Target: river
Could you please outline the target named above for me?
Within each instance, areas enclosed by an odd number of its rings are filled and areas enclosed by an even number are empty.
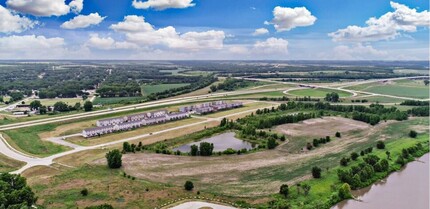
[[[353,195],[362,201],[352,200],[343,201],[331,209],[410,209],[429,209],[429,175],[430,177],[429,168],[429,155],[428,153],[415,161],[409,163],[401,170],[391,174],[383,181],[376,183],[369,187],[357,191],[353,191]]]

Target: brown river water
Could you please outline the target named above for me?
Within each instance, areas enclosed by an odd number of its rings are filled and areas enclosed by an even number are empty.
[[[429,209],[429,155],[428,153],[415,161],[409,163],[401,170],[391,174],[384,180],[364,189],[353,191],[353,195],[361,201],[351,200],[344,201],[333,207],[332,209]]]

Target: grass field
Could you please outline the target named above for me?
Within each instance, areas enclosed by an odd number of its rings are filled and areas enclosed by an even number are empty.
[[[177,84],[167,84],[149,85],[144,85],[140,88],[142,88],[142,95],[149,95],[149,94],[162,92],[170,89],[182,87],[189,85],[189,83],[181,83]]]
[[[352,94],[348,92],[337,90],[327,89],[322,88],[318,88],[314,89],[300,89],[289,91],[287,93],[295,96],[303,96],[320,97],[325,97],[327,93],[331,93],[333,92],[338,93],[340,97],[347,97],[352,96]]]
[[[374,93],[390,95],[404,97],[409,97],[422,99],[429,98],[429,86],[425,86],[421,80],[399,80],[392,82],[385,82],[387,83],[378,82],[347,87],[349,89],[369,92]]]
[[[0,173],[8,172],[19,169],[21,167],[25,165],[25,163],[23,162],[12,159],[0,153]]]
[[[392,98],[393,97],[376,96],[368,96],[366,97],[362,97],[356,98],[352,97],[348,102],[350,102],[352,100],[368,100],[368,102],[372,102],[387,103],[400,103],[404,101],[404,99]]]
[[[121,97],[103,98],[98,97],[92,102],[95,104],[107,105],[111,105],[120,103],[125,104],[134,102],[143,101],[147,98],[143,97]]]
[[[46,125],[28,127],[14,130],[10,130],[4,131],[4,135],[3,135],[10,145],[19,150],[29,154],[41,157],[45,157],[54,154],[58,153],[63,152],[70,148],[64,146],[58,145],[48,141],[41,140],[37,133],[42,132],[50,131],[54,130],[55,125],[51,124],[44,124]]]

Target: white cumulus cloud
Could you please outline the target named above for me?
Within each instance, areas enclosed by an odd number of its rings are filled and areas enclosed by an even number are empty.
[[[366,21],[367,26],[363,27],[354,25],[349,26],[345,28],[329,34],[333,41],[343,41],[360,42],[384,40],[388,40],[393,39],[400,35],[400,32],[415,32],[418,27],[430,27],[430,12],[426,10],[419,12],[415,9],[412,9],[405,5],[394,2],[390,2],[391,7],[395,10],[392,12],[388,12],[380,17],[378,18],[373,17]]]
[[[114,38],[108,37],[100,37],[99,34],[91,34],[89,39],[84,45],[91,48],[102,49],[106,50],[113,49],[135,49],[139,48],[138,46],[132,43],[126,42],[118,42],[113,39]]]
[[[181,9],[195,6],[195,3],[193,3],[193,0],[146,0],[148,1],[133,0],[132,4],[134,8],[141,9],[147,9],[152,8],[156,10],[163,10],[173,8],[177,9]]]
[[[51,59],[61,57],[66,52],[64,39],[59,37],[49,38],[42,36],[29,35],[21,36],[11,35],[13,36],[0,37],[0,57],[3,59],[25,59],[23,58],[32,59],[44,59],[48,58]]]
[[[16,11],[21,13],[30,14],[36,16],[59,16],[67,14],[71,11],[78,13],[82,10],[83,6],[83,0],[73,0],[67,5],[64,0],[7,0],[6,5],[10,8]]]
[[[157,46],[157,45],[175,49],[193,50],[210,49],[221,49],[223,46],[223,42],[226,36],[224,31],[208,30],[210,31],[197,32],[193,31],[180,34],[174,27],[170,26],[163,28],[155,29],[152,25],[145,21],[144,17],[132,15],[125,17],[123,22],[111,25],[110,28],[117,32],[124,34],[127,42],[142,46]]]
[[[12,14],[9,10],[0,5],[0,33],[19,33],[32,28],[38,23],[36,22],[35,22],[26,17],[22,17],[19,15]]]
[[[260,53],[273,54],[275,53],[286,54],[288,53],[288,41],[284,39],[271,37],[263,41],[258,41],[254,44],[253,49],[253,51]]]
[[[359,43],[352,46],[342,45],[338,46],[334,48],[333,53],[331,59],[353,60],[373,59],[377,58],[380,59],[386,56],[388,52],[384,51],[378,50],[374,48],[370,45],[364,45],[360,43]]]
[[[92,25],[97,25],[103,21],[106,17],[102,17],[97,13],[92,13],[88,15],[79,15],[70,20],[63,23],[60,27],[62,28],[69,29],[84,28],[88,27]]]
[[[274,8],[273,13],[274,18],[273,18],[271,22],[265,22],[265,24],[273,24],[275,28],[278,32],[287,31],[297,27],[301,27],[313,25],[317,18],[311,14],[311,12],[304,7],[297,7],[293,8],[283,7],[278,6]]]
[[[259,28],[255,30],[253,34],[255,36],[264,35],[269,33],[269,31],[265,28]]]

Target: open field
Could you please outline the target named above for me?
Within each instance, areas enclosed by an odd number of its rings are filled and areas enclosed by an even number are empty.
[[[372,103],[374,102],[385,103],[400,103],[404,101],[404,99],[392,98],[393,97],[376,96],[362,96],[364,97],[359,97],[355,98],[355,97],[350,98],[348,102],[350,102],[352,100],[367,100]]]
[[[390,95],[397,96],[410,97],[422,99],[429,98],[429,86],[425,86],[422,80],[399,80],[395,81],[383,82],[378,82],[366,84],[357,85],[348,87],[346,89],[356,90],[369,92],[374,93]]]
[[[189,83],[181,83],[177,84],[166,84],[148,85],[144,85],[141,87],[142,91],[142,95],[149,95],[149,94],[162,92],[170,89],[177,88],[189,85]]]
[[[129,102],[134,102],[143,101],[147,98],[143,97],[119,97],[103,98],[97,97],[93,102],[94,104],[107,105],[111,105],[120,103],[124,103],[125,104]]]
[[[19,169],[21,167],[25,165],[25,163],[23,162],[12,159],[0,153],[0,173],[8,172]]]
[[[339,90],[326,89],[320,88],[313,89],[309,88],[305,88],[307,89],[300,89],[288,91],[288,94],[296,96],[303,96],[320,97],[325,97],[327,93],[331,93],[334,92],[339,94],[339,97],[348,97],[353,95],[351,93]]]
[[[193,157],[151,154],[136,154],[124,156],[125,171],[135,176],[153,181],[175,184],[191,179],[204,191],[212,191],[216,193],[227,195],[236,195],[252,197],[268,195],[277,191],[281,183],[287,183],[291,184],[306,177],[312,166],[328,167],[337,166],[339,158],[354,149],[363,149],[379,139],[382,133],[387,133],[391,126],[402,126],[405,131],[396,133],[392,136],[384,134],[386,141],[394,141],[407,135],[408,127],[415,126],[416,123],[428,123],[428,119],[416,119],[408,121],[383,123],[363,130],[344,132],[342,137],[311,151],[303,153],[299,152],[304,136],[298,136],[301,140],[292,140],[288,143],[281,145],[278,149],[237,156],[203,157]],[[310,142],[312,138],[308,137],[306,142]],[[310,127],[308,132],[314,132]],[[289,147],[295,147],[294,151]]]

